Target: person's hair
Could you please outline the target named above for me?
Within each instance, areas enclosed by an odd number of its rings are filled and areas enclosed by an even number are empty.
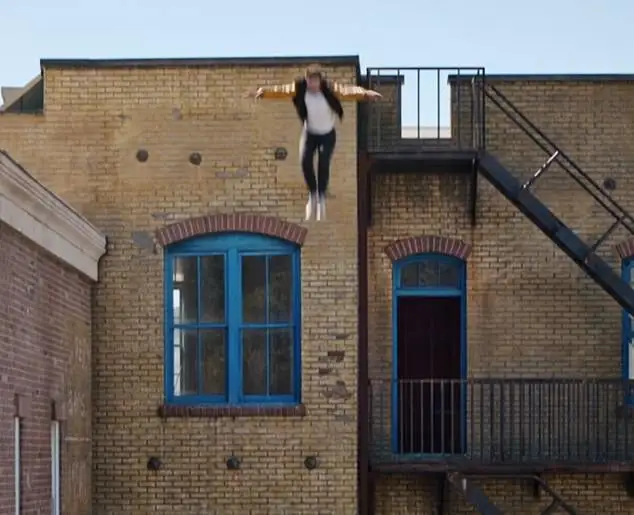
[[[321,80],[325,79],[324,78],[324,74],[323,72],[318,65],[310,65],[306,70],[305,75],[306,79],[315,77],[320,79]]]

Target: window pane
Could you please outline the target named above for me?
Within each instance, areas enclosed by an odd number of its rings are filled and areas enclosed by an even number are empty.
[[[197,319],[197,257],[176,257],[173,263],[173,279],[174,324],[182,324],[195,323]]]
[[[418,287],[429,287],[438,286],[439,282],[438,280],[439,272],[439,264],[437,261],[433,261],[425,261],[418,263]]]
[[[202,374],[202,383],[200,393],[206,395],[224,395],[226,391],[226,358],[225,329],[200,330],[201,357],[203,365]]]
[[[200,269],[199,271],[201,283],[201,322],[212,323],[224,323],[225,319],[225,262],[224,255],[200,256]]]
[[[438,285],[445,287],[459,288],[460,286],[459,267],[455,263],[441,262],[439,264],[439,270]]]
[[[439,261],[430,259],[408,264],[401,269],[401,287],[417,288],[433,287],[460,288],[460,266],[455,263]]]
[[[290,321],[292,316],[292,259],[290,255],[274,255],[269,257],[269,322],[273,323],[286,322]]]
[[[266,323],[266,256],[242,256],[242,287],[243,319],[244,323]]]
[[[243,391],[244,395],[267,395],[267,376],[266,372],[267,356],[266,330],[244,330],[242,335],[243,339]]]
[[[293,334],[291,329],[284,329],[282,330],[271,330],[269,334],[269,391],[271,395],[289,395],[293,393],[292,385],[293,381]]]
[[[185,330],[175,329],[174,332],[174,391],[175,395],[193,395],[197,393],[197,368],[198,363],[197,354],[197,330]]]
[[[410,263],[410,264],[403,266],[401,270],[401,287],[418,287],[418,263]]]

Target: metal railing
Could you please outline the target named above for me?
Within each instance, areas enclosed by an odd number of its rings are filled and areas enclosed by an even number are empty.
[[[368,68],[365,80],[367,87],[378,91],[384,96],[380,102],[361,105],[362,119],[362,140],[369,152],[401,152],[426,150],[472,150],[484,148],[484,91],[478,85],[485,81],[484,67],[404,67],[399,68]]]
[[[459,380],[370,380],[370,453],[373,463],[387,463],[444,459],[463,460],[480,464],[599,464],[620,463],[634,459],[634,420],[629,413],[629,401],[634,398],[634,383],[621,380],[591,379],[488,379]]]

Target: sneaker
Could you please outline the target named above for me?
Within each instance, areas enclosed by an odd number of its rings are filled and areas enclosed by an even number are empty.
[[[317,207],[317,201],[315,196],[309,193],[309,197],[306,205],[305,212],[305,221],[309,221],[314,217]]]
[[[325,196],[320,196],[317,201],[316,211],[317,211],[316,215],[316,219],[317,221],[321,221],[325,220],[326,212],[326,201]]]

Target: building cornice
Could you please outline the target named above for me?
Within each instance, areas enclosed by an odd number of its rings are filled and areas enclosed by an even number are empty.
[[[0,149],[0,220],[48,252],[94,281],[98,280],[98,261],[106,253],[106,237],[71,207],[41,184],[5,152]]]

